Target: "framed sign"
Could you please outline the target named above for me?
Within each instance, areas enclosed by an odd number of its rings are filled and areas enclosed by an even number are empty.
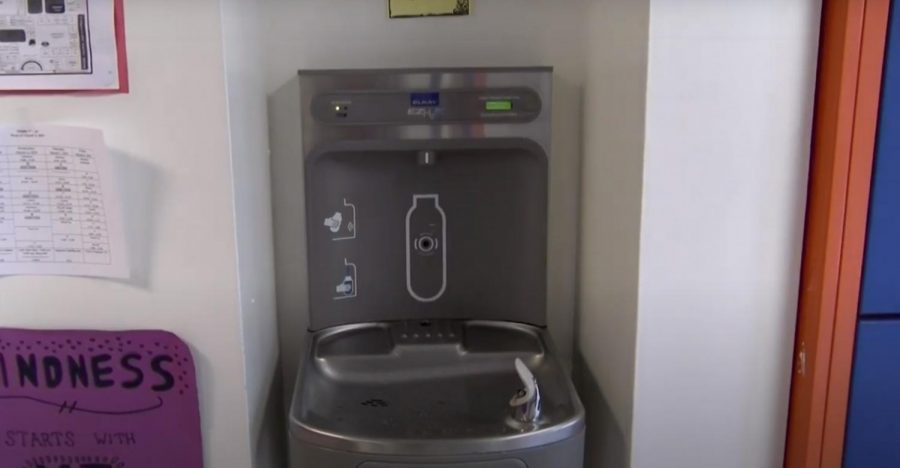
[[[125,93],[129,91],[125,39],[123,0],[0,0],[0,42],[2,49],[0,56],[0,94],[88,93],[93,94]]]
[[[203,467],[199,409],[194,365],[189,348],[173,334],[159,331],[106,332],[92,331],[40,331],[0,329],[0,466],[7,468],[199,468]]]
[[[470,14],[470,0],[388,0],[389,8],[389,16],[392,18],[404,18],[434,16],[465,16]]]

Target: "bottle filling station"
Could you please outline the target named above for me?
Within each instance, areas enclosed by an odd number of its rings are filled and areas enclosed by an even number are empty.
[[[274,174],[277,246],[303,260],[308,288],[308,311],[278,311],[282,314],[308,314],[308,330],[289,415],[292,468],[575,468],[583,465],[584,410],[546,332],[548,160],[551,156],[551,68],[455,69],[306,71],[272,98],[272,116],[298,122],[293,134],[273,139],[273,168],[301,166],[303,175]],[[291,216],[304,221],[303,226],[291,226]],[[278,141],[297,141],[280,149]],[[293,279],[279,278],[280,288]]]

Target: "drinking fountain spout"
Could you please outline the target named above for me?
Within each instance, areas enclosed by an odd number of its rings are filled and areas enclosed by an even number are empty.
[[[534,375],[521,359],[516,358],[515,363],[516,371],[522,382],[523,386],[512,398],[509,403],[512,411],[512,416],[516,421],[526,424],[534,424],[539,417],[541,410],[541,400],[540,389]]]

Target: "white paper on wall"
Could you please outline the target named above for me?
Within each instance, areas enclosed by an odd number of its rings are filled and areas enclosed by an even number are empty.
[[[102,132],[94,129],[54,126],[0,126],[0,275],[70,275],[123,278],[129,274],[122,223],[120,200]]]
[[[0,89],[21,91],[34,90],[114,90],[119,88],[118,60],[113,0],[0,0]]]

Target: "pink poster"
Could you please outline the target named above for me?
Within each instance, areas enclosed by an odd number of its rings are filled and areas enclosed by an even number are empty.
[[[199,409],[194,365],[189,348],[172,333],[156,331],[104,332],[94,331],[35,331],[0,329],[0,468],[199,468],[203,467]]]

